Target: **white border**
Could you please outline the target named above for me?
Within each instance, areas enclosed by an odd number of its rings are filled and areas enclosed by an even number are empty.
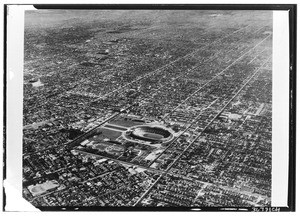
[[[98,1],[100,0],[63,0],[65,1],[57,0],[7,0],[3,0],[3,4],[58,4],[296,4],[300,1],[296,0],[263,0],[265,1],[259,0],[242,0],[244,1],[238,0],[184,0],[186,1],[178,0],[148,0],[145,2],[137,0],[104,0]]]
[[[271,198],[272,202],[272,206],[276,206],[287,207],[288,181],[288,169],[289,131],[289,28],[288,11],[273,11],[273,68],[272,99],[272,174],[272,193]]]
[[[11,6],[8,8],[7,27],[7,98],[6,105],[7,117],[6,126],[7,138],[6,142],[7,158],[6,176],[7,178],[4,182],[7,204],[5,208],[6,211],[10,211],[27,210],[31,211],[35,209],[31,204],[22,198],[22,135],[23,121],[22,123],[23,115],[23,73],[24,43],[24,10],[28,7],[20,6]],[[18,204],[16,206],[16,200]]]

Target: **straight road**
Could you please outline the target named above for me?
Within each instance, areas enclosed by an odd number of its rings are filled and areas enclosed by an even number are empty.
[[[261,69],[269,60],[271,58],[268,58],[250,77],[242,86],[236,93],[223,107],[214,117],[205,127],[196,137],[181,153],[169,166],[159,177],[147,190],[139,199],[134,205],[135,206],[139,204],[148,194],[154,186],[158,183],[161,178],[168,174],[168,173],[172,167],[182,156],[195,142],[202,134],[213,122],[225,109],[240,93],[245,87]]]

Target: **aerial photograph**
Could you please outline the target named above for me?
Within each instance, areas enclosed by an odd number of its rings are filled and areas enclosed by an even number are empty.
[[[256,10],[123,10],[77,10],[43,9],[26,11],[24,36],[23,125],[23,189],[22,193],[25,200],[40,209],[63,208],[87,208],[102,209],[122,207],[150,208],[253,207],[271,207],[272,133],[272,50],[273,18],[272,11]]]

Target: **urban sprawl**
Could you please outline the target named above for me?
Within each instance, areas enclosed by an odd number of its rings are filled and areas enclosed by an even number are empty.
[[[134,206],[151,207],[242,207],[271,206],[272,96],[272,12],[258,11],[88,11],[82,12],[38,11],[26,13],[25,22],[24,106],[23,115],[23,197],[36,207],[67,206],[130,207]]]

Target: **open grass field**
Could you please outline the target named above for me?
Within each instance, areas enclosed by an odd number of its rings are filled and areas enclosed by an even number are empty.
[[[141,125],[145,123],[141,122],[138,122],[129,120],[125,120],[122,118],[118,118],[120,119],[117,119],[110,121],[110,125],[111,124],[119,125],[125,127],[129,127],[127,128],[132,127],[137,125]]]
[[[94,137],[90,138],[90,141],[101,141],[106,138],[109,139],[114,140],[118,138],[121,134],[121,132],[113,130],[110,130],[105,128],[101,128],[97,130],[97,135],[94,135],[97,137]]]

